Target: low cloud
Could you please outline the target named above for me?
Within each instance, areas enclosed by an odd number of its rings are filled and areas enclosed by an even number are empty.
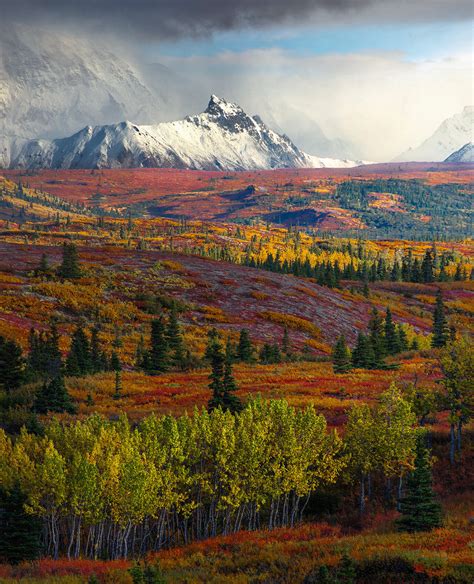
[[[250,113],[258,113],[267,121],[275,124],[291,136],[298,134],[303,128],[298,126],[299,112],[302,126],[314,121],[331,138],[341,138],[358,145],[358,155],[371,160],[389,160],[411,146],[415,146],[430,135],[444,119],[460,111],[472,101],[470,53],[466,53],[428,61],[408,61],[401,52],[369,52],[357,54],[302,56],[278,49],[244,51],[243,53],[227,52],[210,57],[196,56],[187,58],[167,57],[163,62],[186,79],[195,90],[184,106],[188,111],[200,111],[211,91],[238,102]]]

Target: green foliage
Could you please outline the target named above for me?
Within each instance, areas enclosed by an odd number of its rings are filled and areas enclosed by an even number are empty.
[[[166,337],[166,329],[163,317],[152,320],[151,327],[150,344],[151,346],[146,359],[145,368],[149,374],[157,374],[166,371],[169,366],[169,349]]]
[[[216,334],[210,335],[206,353],[211,365],[210,381],[209,386],[212,392],[212,396],[208,403],[208,407],[209,411],[220,408],[225,411],[237,412],[242,409],[242,405],[238,397],[233,394],[237,389],[232,370],[232,354],[229,350],[224,354],[219,338]]]
[[[0,490],[0,561],[14,564],[35,559],[41,554],[41,545],[40,541],[42,526],[40,518],[25,513],[25,506],[27,498],[16,481],[10,491],[3,486]]]
[[[17,389],[21,385],[24,380],[24,361],[21,347],[14,341],[6,339],[6,338],[0,335],[0,389],[3,389],[5,392],[10,393]]]
[[[58,275],[65,279],[76,279],[80,278],[82,274],[81,269],[79,262],[78,254],[76,245],[72,243],[65,243],[63,247],[63,251],[62,262],[58,270]]]
[[[247,329],[241,329],[237,349],[237,357],[240,361],[249,363],[253,361],[254,357],[254,349]]]
[[[437,348],[443,347],[447,344],[449,337],[449,332],[447,320],[446,318],[443,297],[441,289],[438,289],[436,297],[436,303],[433,318],[433,328],[432,347]]]
[[[185,354],[183,341],[180,326],[178,321],[176,308],[173,306],[170,314],[166,331],[166,339],[170,354],[171,363],[176,367],[184,370],[185,362]]]
[[[23,431],[14,443],[0,429],[0,481],[8,487],[18,481],[24,489],[29,513],[44,521],[44,549],[53,555],[69,553],[75,556],[117,558],[183,542],[183,529],[188,541],[241,529],[257,529],[257,520],[271,527],[296,524],[307,496],[322,487],[335,482],[345,465],[341,441],[335,432],[328,432],[325,419],[310,406],[304,409],[291,408],[286,402],[255,400],[236,415],[219,407],[210,413],[205,410],[180,417],[151,415],[132,427],[125,415],[115,422],[94,416],[66,424],[53,419],[45,428],[44,436],[35,436]],[[71,530],[80,521],[80,530]],[[109,538],[100,535],[110,530]]]
[[[166,580],[162,574],[159,566],[146,563],[142,566],[138,561],[129,571],[132,576],[133,584],[166,584]]]
[[[38,378],[50,378],[59,374],[62,368],[62,356],[59,347],[59,335],[56,324],[53,322],[48,332],[38,332],[33,329],[30,330],[29,339],[29,352],[27,362],[27,375],[34,380]]]
[[[333,352],[333,368],[335,373],[345,373],[349,371],[352,367],[351,355],[345,339],[344,335],[341,335],[338,339],[334,347]]]
[[[265,364],[276,364],[282,362],[282,357],[280,351],[279,345],[276,343],[273,344],[265,343],[262,348],[259,354],[260,361]]]
[[[72,338],[70,350],[66,362],[66,371],[69,376],[82,376],[91,373],[93,369],[93,362],[89,340],[82,326],[79,325],[74,332]]]
[[[424,440],[420,437],[418,441],[416,450],[415,467],[412,473],[409,474],[406,486],[406,493],[400,502],[400,510],[402,515],[398,522],[398,526],[401,531],[415,532],[420,531],[427,531],[441,526],[442,522],[441,517],[441,509],[439,504],[435,499],[434,493],[432,487],[432,480],[429,453],[424,444]]]
[[[38,413],[45,414],[49,412],[59,413],[66,412],[71,414],[75,413],[76,409],[66,388],[62,375],[58,375],[49,381],[45,381],[37,394],[33,409]]]

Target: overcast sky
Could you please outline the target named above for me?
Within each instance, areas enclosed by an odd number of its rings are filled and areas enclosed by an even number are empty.
[[[77,35],[94,36],[120,43],[144,61],[164,63],[189,81],[189,107],[197,109],[206,94],[217,93],[228,99],[238,100],[254,114],[272,110],[277,118],[283,117],[286,105],[318,123],[329,136],[354,141],[359,147],[363,156],[374,160],[391,158],[411,145],[416,145],[436,128],[441,121],[473,102],[472,54],[473,50],[473,6],[470,0],[199,0],[11,0],[0,0],[0,21],[57,27]]]

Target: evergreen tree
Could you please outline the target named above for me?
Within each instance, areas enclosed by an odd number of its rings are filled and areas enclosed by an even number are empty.
[[[441,517],[441,509],[439,503],[436,501],[432,486],[432,480],[429,453],[424,444],[424,440],[419,437],[417,446],[414,471],[408,477],[406,487],[406,493],[400,502],[400,510],[402,515],[398,522],[398,526],[401,531],[415,532],[420,531],[427,531],[441,526],[442,522]]]
[[[49,274],[50,274],[51,269],[48,260],[47,256],[44,252],[41,257],[40,262],[34,272],[36,276],[45,276]]]
[[[27,497],[23,493],[18,483],[15,483],[12,489],[8,492],[4,487],[0,491],[0,561],[11,564],[17,564],[24,561],[30,561],[35,559],[41,554],[41,542],[42,522],[40,518],[26,513],[24,507],[27,501]]]
[[[345,373],[351,369],[352,364],[351,359],[351,355],[345,339],[344,335],[340,335],[334,347],[333,352],[333,368],[335,373]]]
[[[248,330],[246,329],[241,329],[237,349],[237,358],[241,361],[249,363],[253,361],[254,355],[254,349],[251,342]]]
[[[82,326],[79,324],[73,334],[70,350],[66,362],[66,371],[69,376],[82,376],[92,372],[93,370],[90,345],[89,340]]]
[[[146,363],[144,362],[146,359],[146,354],[145,343],[143,335],[140,335],[140,337],[135,354],[135,363],[136,367],[140,367],[146,369]]]
[[[78,257],[77,247],[72,243],[65,243],[63,247],[63,251],[62,262],[58,270],[58,275],[65,279],[76,279],[81,277],[81,270]]]
[[[352,353],[352,363],[355,368],[363,368],[370,369],[374,367],[375,359],[372,344],[367,336],[361,332],[359,332],[356,345]]]
[[[115,390],[113,395],[113,399],[117,400],[121,398],[122,397],[121,393],[122,389],[122,380],[121,369],[115,369]]]
[[[397,331],[398,343],[399,350],[400,352],[407,351],[409,348],[409,344],[406,332],[404,326],[398,323],[396,333]]]
[[[97,327],[94,327],[91,332],[90,351],[90,355],[91,373],[97,373],[103,371],[107,369],[107,358],[103,350],[102,350],[99,338],[99,331]]]
[[[151,347],[148,355],[147,364],[148,373],[153,374],[157,374],[166,371],[168,368],[169,363],[168,352],[168,346],[166,338],[166,328],[162,316],[158,319],[154,319],[151,324],[151,332],[150,341]]]
[[[122,366],[118,355],[114,350],[111,355],[110,364],[110,368],[112,371],[119,372],[122,370]]]
[[[59,347],[59,335],[56,324],[52,323],[49,333],[38,333],[33,329],[30,330],[29,339],[29,353],[27,362],[28,370],[28,374],[34,381],[37,377],[46,378],[52,378],[60,373],[62,366],[62,356]]]
[[[386,350],[389,355],[393,355],[399,352],[400,349],[399,344],[399,337],[394,323],[392,317],[391,311],[389,307],[387,307],[385,319],[384,331],[385,337],[385,344]]]
[[[350,556],[346,552],[342,558],[337,570],[337,582],[340,584],[355,584],[356,580],[356,567],[354,562]]]
[[[375,308],[373,308],[371,318],[368,325],[369,331],[369,339],[372,346],[372,350],[374,358],[370,368],[380,368],[384,366],[385,346],[384,330],[383,319]]]
[[[73,414],[76,410],[74,405],[67,390],[62,376],[58,375],[49,381],[45,381],[42,386],[36,397],[34,408],[37,413],[45,414],[49,412],[60,413],[65,412]]]
[[[230,355],[226,354],[223,379],[223,383],[222,406],[224,410],[228,410],[234,413],[241,411],[243,406],[239,398],[235,394],[235,392],[238,388],[233,376],[232,367],[232,360]]]
[[[224,408],[224,377],[226,361],[219,339],[217,335],[210,335],[208,345],[206,352],[211,365],[211,372],[209,376],[209,387],[212,392],[212,396],[208,404],[209,412],[219,407]]]
[[[434,281],[434,260],[432,254],[432,252],[429,248],[425,253],[421,266],[421,273],[423,282],[430,283]]]
[[[437,348],[443,347],[447,344],[449,337],[449,333],[447,320],[445,314],[444,303],[441,289],[438,289],[436,297],[436,303],[433,318],[433,328],[432,347]]]
[[[19,387],[22,383],[24,379],[24,361],[21,348],[15,341],[9,340],[2,336],[0,336],[0,386],[5,392],[10,393]]]
[[[173,365],[182,369],[185,363],[185,354],[183,341],[179,323],[177,317],[177,312],[175,307],[173,306],[170,314],[166,332],[166,339],[170,353],[170,358]]]

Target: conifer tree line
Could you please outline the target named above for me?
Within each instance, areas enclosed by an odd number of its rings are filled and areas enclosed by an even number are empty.
[[[450,255],[444,252],[439,258],[435,248],[427,249],[421,261],[410,250],[404,254],[401,260],[396,257],[391,263],[383,257],[370,259],[365,257],[362,251],[356,252],[350,243],[343,247],[343,251],[349,254],[351,261],[341,268],[338,259],[333,262],[329,260],[317,262],[313,266],[309,259],[282,260],[279,251],[274,255],[270,252],[264,260],[257,260],[253,254],[248,252],[241,263],[248,266],[302,277],[314,278],[318,284],[332,288],[340,287],[341,280],[368,282],[384,281],[424,283],[455,281],[463,281],[473,277],[474,273],[468,272],[467,268],[460,263],[456,264],[456,270],[453,276],[449,276],[446,269],[450,262]],[[357,269],[354,265],[357,258]],[[223,259],[231,259],[230,256]]]
[[[265,364],[279,363],[285,360],[291,360],[295,358],[291,350],[291,341],[287,328],[284,328],[282,337],[280,342],[270,343],[264,343],[259,351],[254,344],[248,329],[244,328],[239,331],[239,339],[234,346],[229,336],[224,349],[221,345],[223,341],[215,327],[208,332],[208,341],[203,360],[198,359],[186,346],[178,316],[178,311],[174,302],[167,314],[163,314],[151,321],[147,343],[142,335],[136,350],[135,365],[151,375],[156,375],[171,370],[187,370],[204,365],[210,365],[215,361],[214,366],[217,367],[216,355],[221,352],[223,361],[229,372],[233,364],[237,362],[252,364],[258,362]]]
[[[353,368],[376,369],[382,369],[388,367],[384,359],[390,355],[395,355],[409,349],[417,349],[416,340],[410,348],[405,330],[401,324],[394,324],[391,311],[388,306],[384,317],[374,308],[371,313],[367,333],[360,331],[358,335],[356,344],[352,351],[348,347],[344,335],[339,336],[333,348],[333,366],[335,373],[346,373]]]
[[[95,415],[68,424],[53,420],[45,427],[43,435],[21,434],[14,442],[0,430],[0,481],[9,494],[19,488],[26,503],[25,511],[42,520],[42,554],[52,556],[116,558],[142,555],[148,551],[240,530],[291,526],[300,521],[311,494],[339,481],[366,482],[369,473],[375,478],[408,476],[416,468],[418,428],[409,404],[393,386],[382,395],[380,403],[373,412],[368,406],[358,406],[351,411],[344,441],[333,431],[329,431],[324,416],[317,414],[312,406],[297,410],[283,400],[265,401],[257,398],[236,414],[218,407],[179,417],[151,415],[133,427],[124,415],[116,423]],[[405,510],[412,506],[414,515],[420,511],[415,498],[427,489],[425,466],[420,492],[416,489],[417,475],[406,494]],[[435,525],[420,521],[409,529],[429,529]]]
[[[186,348],[184,340],[181,326],[178,319],[178,312],[174,303],[166,318],[163,314],[158,318],[153,319],[150,326],[150,333],[147,347],[144,338],[142,337],[136,351],[136,365],[141,368],[147,373],[151,375],[155,375],[166,372],[170,369],[186,370],[196,365],[196,360],[191,354],[190,350]]]
[[[367,334],[361,331],[358,335],[356,344],[351,353],[344,335],[339,336],[333,348],[333,368],[335,373],[346,373],[353,368],[380,369],[386,368],[385,357],[409,350],[419,350],[418,342],[415,337],[410,345],[403,325],[394,323],[391,311],[388,306],[384,318],[380,314],[374,307],[369,321]],[[449,326],[443,299],[442,291],[438,289],[433,317],[431,344],[433,348],[443,348],[451,341],[455,340],[455,330]]]
[[[342,281],[359,281],[363,283],[382,281],[424,283],[462,281],[474,278],[474,271],[459,261],[449,252],[438,253],[435,247],[427,249],[421,259],[415,256],[411,250],[407,250],[403,255],[396,254],[392,261],[380,254],[373,257],[366,253],[362,244],[354,245],[350,242],[336,244],[329,240],[312,245],[308,250],[317,257],[310,259],[297,241],[294,250],[300,256],[293,259],[283,258],[280,250],[266,254],[265,259],[260,259],[263,244],[254,234],[243,256],[235,252],[231,247],[214,244],[191,246],[187,245],[178,251],[187,254],[193,254],[221,261],[229,262],[274,272],[315,279],[318,284],[332,288],[339,288]],[[346,254],[350,258],[342,266],[339,260],[322,259],[318,258],[322,251]],[[176,251],[171,244],[161,248],[170,251]],[[454,262],[457,267],[452,275],[452,268],[448,269]]]

